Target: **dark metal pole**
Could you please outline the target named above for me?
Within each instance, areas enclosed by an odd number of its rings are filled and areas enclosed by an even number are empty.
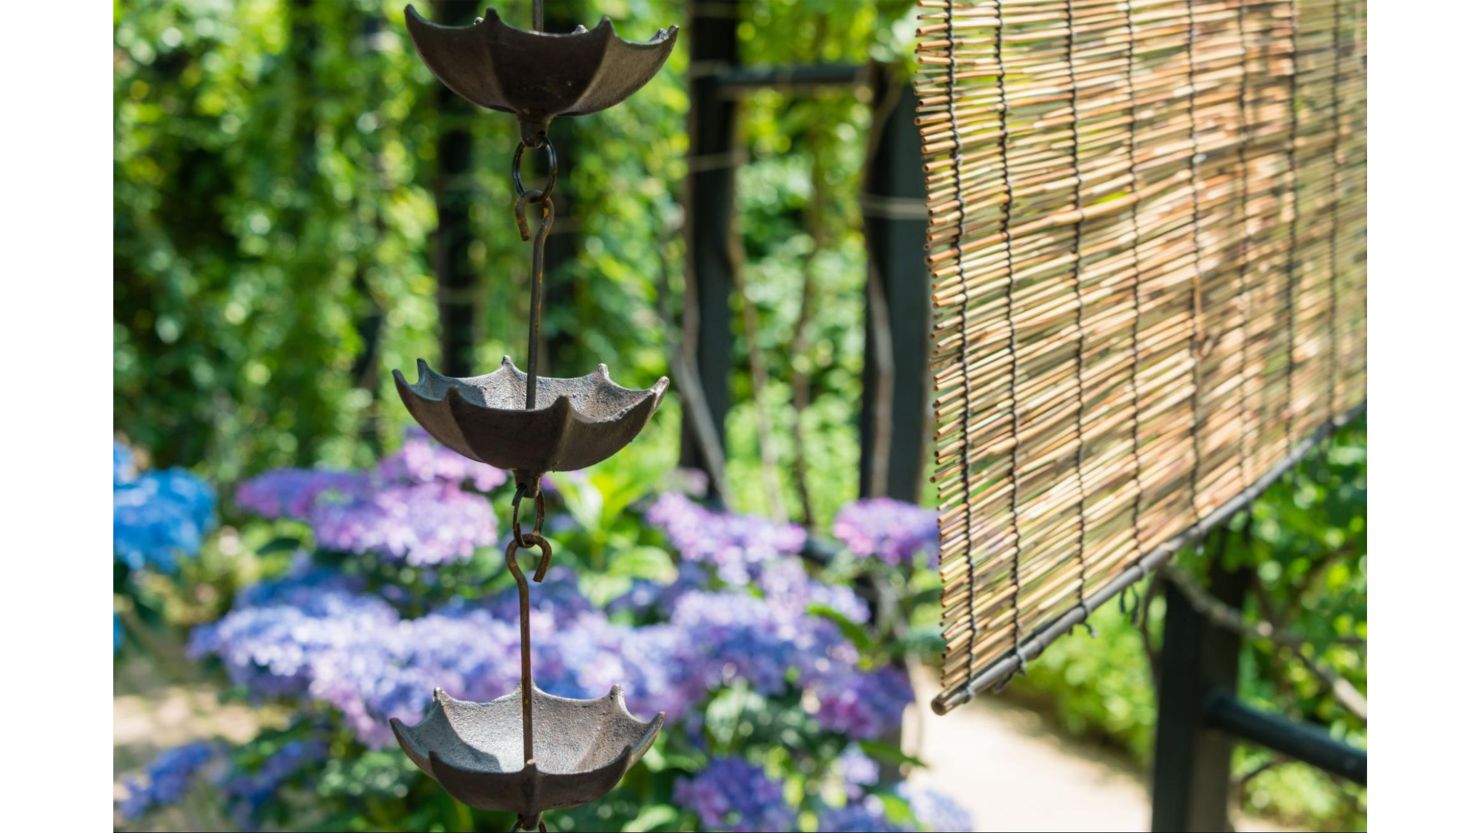
[[[685,217],[687,252],[686,278],[697,298],[698,322],[696,338],[684,347],[691,352],[703,387],[702,393],[723,444],[725,418],[730,405],[730,377],[733,340],[730,303],[733,286],[733,266],[730,262],[727,241],[733,213],[734,175],[735,101],[720,94],[717,83],[721,74],[738,63],[738,0],[695,0],[690,3],[689,135],[690,154]],[[679,464],[709,470],[692,431],[685,426]],[[709,472],[713,484],[717,472]],[[695,393],[684,391],[685,398]]]
[[[1367,778],[1367,752],[1331,738],[1323,727],[1258,710],[1241,702],[1229,691],[1212,692],[1203,705],[1205,719],[1209,725],[1241,739],[1247,740],[1365,786]]]
[[[883,495],[914,503],[919,497],[929,425],[930,393],[927,368],[931,319],[929,285],[924,255],[927,220],[925,205],[926,192],[920,136],[914,122],[916,99],[908,79],[900,76],[895,67],[875,65],[872,70],[875,110],[874,146],[863,187],[864,238],[867,246],[870,290],[867,294],[864,393],[860,417],[860,495]]]
[[[795,91],[818,87],[852,86],[868,83],[870,67],[865,65],[843,64],[818,64],[774,67],[730,67],[718,75],[717,83],[724,94],[733,95],[757,89],[785,89]]]
[[[439,124],[436,158],[439,165],[433,188],[438,221],[435,243],[434,266],[438,281],[438,300],[443,371],[453,376],[471,376],[476,333],[474,293],[477,285],[477,275],[471,257],[473,238],[471,213],[475,197],[472,162],[472,138],[468,125],[474,111],[472,105],[443,85],[438,85],[435,92]],[[446,25],[467,25],[473,22],[476,7],[474,3],[443,0],[436,5],[436,22]]]
[[[1158,688],[1158,711],[1152,782],[1152,831],[1230,831],[1229,809],[1232,738],[1204,722],[1203,706],[1213,691],[1236,691],[1241,638],[1236,632],[1220,628],[1203,618],[1176,585],[1168,585]],[[1227,571],[1216,561],[1212,566],[1210,591],[1216,599],[1240,610],[1252,576],[1247,570]]]
[[[575,310],[577,303],[571,266],[578,259],[581,222],[576,213],[575,188],[562,188],[552,195],[555,222],[551,229],[545,253],[544,306],[551,310]],[[571,326],[557,318],[553,321],[546,320],[540,346],[540,362],[547,376],[580,376],[591,371],[585,356],[578,351]],[[556,119],[550,124],[546,140],[569,171],[575,169],[578,139],[588,128],[584,119]],[[559,33],[572,32],[583,19],[579,16],[586,12],[585,3],[557,4],[544,13],[544,31]]]

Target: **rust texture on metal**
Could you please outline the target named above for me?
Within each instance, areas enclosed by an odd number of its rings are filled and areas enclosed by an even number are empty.
[[[516,482],[527,483],[543,472],[576,470],[602,461],[626,446],[643,429],[669,386],[666,376],[647,389],[628,389],[613,383],[603,363],[593,373],[577,378],[538,378],[534,409],[525,409],[527,377],[506,356],[498,370],[481,376],[462,378],[442,376],[418,359],[418,381],[410,385],[399,371],[393,372],[398,390],[410,414],[437,440],[469,458],[514,471]]]
[[[431,709],[415,727],[392,719],[393,731],[406,755],[457,799],[475,808],[516,812],[515,830],[546,830],[543,811],[587,803],[609,792],[653,743],[664,721],[663,713],[644,723],[628,712],[618,685],[606,697],[587,700],[557,697],[538,690],[533,679],[529,581],[542,582],[550,565],[553,547],[542,535],[545,509],[540,483],[544,472],[582,469],[610,457],[636,437],[661,401],[668,384],[666,376],[644,391],[613,384],[605,364],[581,378],[539,377],[537,363],[542,319],[544,250],[554,219],[553,200],[559,165],[545,132],[554,116],[594,112],[620,102],[650,79],[672,50],[676,26],[660,32],[648,43],[636,44],[617,39],[607,18],[595,30],[559,35],[543,34],[543,3],[534,0],[532,32],[508,27],[491,10],[471,27],[444,27],[428,23],[407,6],[407,26],[422,58],[444,85],[476,104],[518,115],[522,138],[513,155],[514,214],[521,239],[532,243],[526,374],[506,356],[496,371],[476,377],[445,377],[418,359],[418,381],[411,385],[398,370],[392,372],[403,403],[416,421],[440,442],[467,457],[512,471],[516,485],[505,563],[517,583],[520,621],[520,690],[483,704],[455,700],[438,688]],[[548,178],[541,189],[526,189],[519,169],[526,149],[544,150]],[[535,575],[526,578],[517,558],[520,549],[539,550]],[[520,506],[527,497],[535,502],[534,526],[527,533],[519,523]],[[532,235],[526,213],[537,210],[539,223]]]
[[[661,29],[645,42],[626,41],[616,35],[610,19],[604,17],[593,30],[580,27],[568,34],[531,31],[507,25],[492,8],[471,27],[447,27],[427,21],[408,5],[405,12],[407,28],[423,61],[443,84],[475,105],[514,114],[519,119],[523,141],[532,147],[542,144],[550,121],[557,116],[588,114],[619,104],[647,83],[666,61],[676,42],[677,26]]]
[[[393,731],[405,753],[457,800],[477,809],[507,811],[519,814],[526,828],[545,810],[576,806],[596,799],[610,791],[654,742],[665,718],[661,713],[645,724],[627,710],[620,686],[613,686],[607,697],[585,700],[557,697],[533,687],[529,690],[534,725],[538,728],[530,757],[524,754],[521,692],[514,692],[484,704],[457,700],[439,689],[427,714],[416,726],[392,720]]]
[[[432,706],[421,722],[412,727],[392,718],[392,730],[405,753],[455,798],[477,809],[510,811],[519,815],[514,829],[541,827],[543,811],[587,803],[608,793],[653,743],[665,720],[663,711],[645,723],[632,715],[626,707],[620,686],[613,686],[607,696],[588,700],[559,697],[540,691],[533,681],[529,581],[516,561],[520,548],[537,549],[540,557],[532,580],[543,581],[553,555],[549,542],[536,532],[514,534],[505,551],[506,565],[517,581],[521,643],[521,680],[519,690],[484,704],[455,700],[438,688]]]

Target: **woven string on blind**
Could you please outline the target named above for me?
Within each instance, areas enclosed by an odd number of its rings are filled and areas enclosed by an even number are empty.
[[[972,4],[920,0],[919,113],[928,185],[928,252],[935,312],[932,359],[946,651],[940,712],[1005,679],[1090,611],[1242,505],[1325,430],[1365,402],[1365,48],[1365,0],[986,0]]]

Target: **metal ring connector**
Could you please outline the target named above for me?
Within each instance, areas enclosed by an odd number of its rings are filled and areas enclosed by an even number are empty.
[[[522,157],[527,146],[522,142],[517,146],[513,156],[512,168],[513,180],[517,197],[520,201],[524,201],[528,195],[533,195],[529,201],[542,201],[551,197],[556,183],[558,172],[558,167],[556,154],[552,144],[544,140],[536,149],[542,148],[545,152],[548,168],[548,180],[540,191],[531,191],[524,186],[521,174]]]
[[[526,487],[522,483],[516,490],[514,498],[511,524],[513,535],[513,540],[523,548],[529,549],[537,546],[537,539],[541,539],[545,514],[544,491],[540,490],[534,493],[535,507],[535,520],[532,532],[527,534],[523,532],[519,519],[521,504],[525,496]],[[538,479],[534,481],[538,489]]]

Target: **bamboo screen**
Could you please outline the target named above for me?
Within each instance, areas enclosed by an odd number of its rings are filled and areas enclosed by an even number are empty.
[[[917,88],[928,185],[928,253],[935,313],[932,354],[946,651],[938,711],[944,713],[986,686],[1000,683],[1093,609],[1251,498],[1322,432],[1365,402],[1365,3],[1361,0],[1120,0],[1014,0],[962,3],[922,0]]]

